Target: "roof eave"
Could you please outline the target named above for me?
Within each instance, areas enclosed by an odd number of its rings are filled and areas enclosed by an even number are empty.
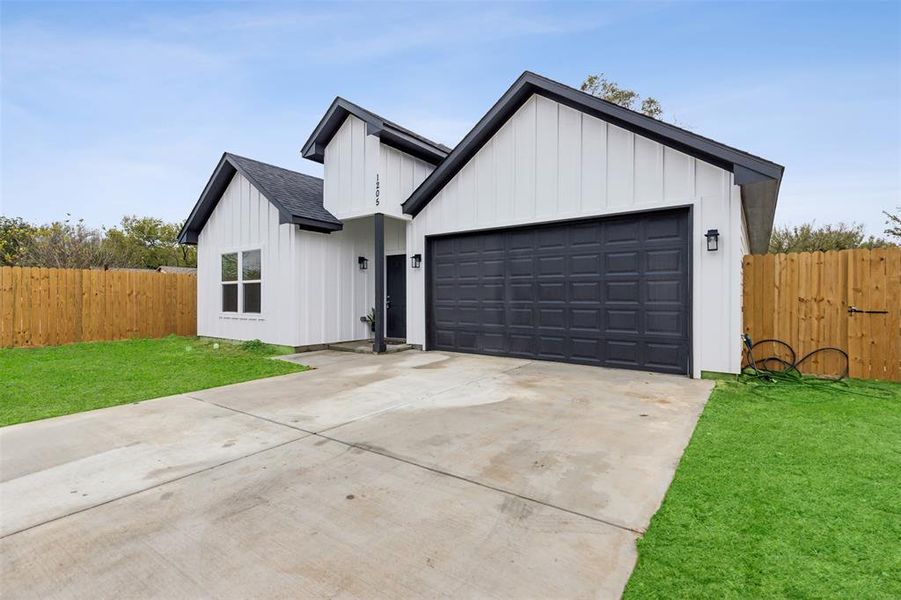
[[[302,148],[301,153],[304,158],[320,163],[324,162],[325,148],[349,115],[353,115],[365,123],[367,135],[376,135],[386,144],[432,164],[437,164],[444,160],[449,152],[434,145],[425,142],[395,125],[360,107],[338,96],[332,103]]]
[[[192,223],[194,223],[201,211],[207,209],[207,203],[211,195],[219,196],[233,176],[236,169],[234,165],[228,158],[228,154],[224,152],[221,158],[200,195],[195,205],[182,227],[177,238],[180,244],[196,245],[199,238],[200,229],[192,228]],[[223,188],[220,192],[216,193],[212,190],[218,187]],[[204,225],[209,214],[202,219]],[[225,174],[230,169],[231,173]]]
[[[343,230],[343,224],[339,221],[324,221],[294,214],[266,190],[265,186],[262,185],[236,161],[232,159],[229,153],[225,152],[213,172],[193,209],[178,235],[179,244],[194,245],[198,243],[200,234],[216,204],[236,173],[239,173],[249,181],[260,194],[279,211],[279,224],[296,224],[299,228],[320,233],[328,233]]]

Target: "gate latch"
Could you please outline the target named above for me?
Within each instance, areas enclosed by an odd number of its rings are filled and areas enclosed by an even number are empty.
[[[849,306],[848,313],[853,315],[854,313],[871,314],[887,314],[890,312],[886,310],[864,310],[857,308],[853,306]]]

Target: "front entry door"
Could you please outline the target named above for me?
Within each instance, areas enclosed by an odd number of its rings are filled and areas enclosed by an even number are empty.
[[[406,339],[406,255],[391,255],[386,257],[386,337],[392,338]]]

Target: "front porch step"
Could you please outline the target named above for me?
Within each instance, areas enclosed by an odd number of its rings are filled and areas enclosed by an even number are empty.
[[[330,344],[326,347],[330,350],[368,354],[373,354],[372,346],[373,344],[372,340],[358,340],[353,341]],[[386,353],[395,353],[411,349],[413,345],[405,343],[403,340],[389,340],[386,345]]]

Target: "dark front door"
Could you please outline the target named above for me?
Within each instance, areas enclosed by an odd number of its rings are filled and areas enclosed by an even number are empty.
[[[386,337],[406,339],[406,255],[391,255],[386,257]]]
[[[685,209],[490,231],[432,238],[428,250],[427,349],[481,353],[684,374],[688,372],[690,340],[689,212]]]

